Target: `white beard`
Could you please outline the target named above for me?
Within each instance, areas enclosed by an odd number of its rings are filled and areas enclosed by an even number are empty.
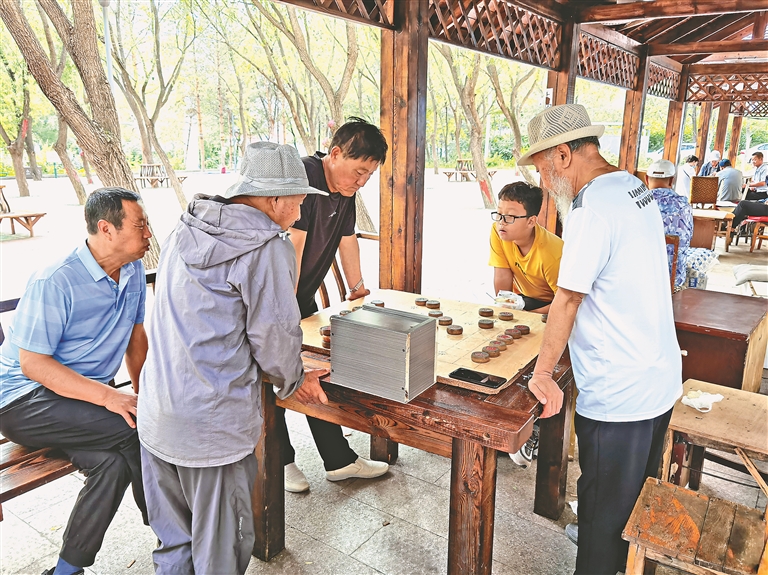
[[[547,190],[554,200],[556,208],[562,222],[565,222],[566,217],[570,211],[573,199],[575,195],[574,190],[570,182],[564,177],[556,175],[550,166],[547,178],[549,185]]]

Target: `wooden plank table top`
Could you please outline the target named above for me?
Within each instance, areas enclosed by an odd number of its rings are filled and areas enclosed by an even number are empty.
[[[673,311],[676,328],[692,332],[709,334],[730,339],[747,339],[766,318],[768,311],[768,303],[765,299],[713,291],[694,289],[686,289],[673,295]]]
[[[733,213],[724,210],[706,209],[692,209],[693,217],[696,218],[722,221],[723,220],[732,220],[734,217]]]
[[[673,430],[703,440],[725,444],[732,450],[739,447],[752,454],[768,456],[768,396],[722,386],[689,378],[684,384],[684,394],[692,390],[699,390],[713,394],[721,394],[725,399],[713,404],[711,412],[703,413],[678,401],[674,408],[669,427]]]
[[[515,311],[496,305],[487,305],[436,298],[429,298],[440,301],[443,314],[452,318],[454,324],[463,326],[463,335],[448,335],[446,326],[438,326],[438,358],[436,368],[437,382],[465,386],[453,379],[448,376],[455,369],[461,367],[503,377],[510,382],[532,363],[537,356],[541,345],[545,325],[541,320],[541,315],[524,311]],[[386,307],[427,316],[431,309],[415,305],[416,295],[392,290],[375,290],[368,296],[354,301],[337,304],[303,320],[301,325],[304,333],[304,349],[326,355],[330,352],[322,347],[320,327],[330,325],[330,317],[344,309],[350,309],[375,300],[384,301]],[[471,360],[472,351],[480,351],[506,329],[522,324],[530,327],[530,333],[515,340],[496,358],[491,358],[488,363],[478,364]],[[494,325],[493,329],[482,329],[478,327],[478,310],[482,307],[493,309]],[[515,318],[510,321],[501,321],[498,315],[501,311],[513,312]]]
[[[466,574],[491,575],[497,451],[514,452],[528,439],[541,406],[525,385],[532,374],[534,356],[528,362],[524,369],[512,372],[510,385],[495,396],[437,382],[416,398],[405,404],[321,381],[329,401],[323,405],[303,405],[291,397],[277,401],[270,385],[263,386],[264,429],[256,452],[261,472],[254,487],[253,505],[256,529],[255,556],[268,561],[284,548],[284,487],[279,445],[275,428],[275,407],[279,406],[371,434],[371,458],[394,463],[397,458],[397,444],[401,443],[451,458],[451,470],[448,573],[452,575]],[[559,518],[564,506],[573,377],[567,352],[559,362],[553,375],[564,393],[563,410],[556,416],[541,420],[534,512],[549,518]],[[329,312],[322,312],[301,323],[308,341],[313,341],[319,327],[328,324]],[[376,295],[392,308],[397,301],[412,303],[418,294],[379,291]],[[329,357],[315,352],[305,351],[303,356],[306,368],[328,367]],[[485,305],[470,304],[469,310],[478,318],[476,309]],[[345,302],[344,307],[358,305],[360,302]],[[542,326],[539,315],[536,326]]]

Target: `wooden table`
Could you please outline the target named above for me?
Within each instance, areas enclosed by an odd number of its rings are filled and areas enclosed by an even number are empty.
[[[692,379],[706,380],[721,385],[753,392],[759,391],[768,338],[768,304],[765,299],[696,289],[687,289],[672,295],[673,309],[678,341],[682,350],[687,350],[687,356],[682,357],[683,380]]]
[[[720,394],[724,396],[723,401],[713,404],[711,412],[703,413],[678,401],[674,408],[665,440],[662,462],[661,475],[662,481],[680,482],[680,458],[673,457],[673,450],[676,441],[721,451],[732,452],[738,447],[750,458],[768,460],[768,396],[731,388],[689,378],[684,384],[684,393],[693,390],[699,390],[713,394]]]
[[[253,502],[256,532],[255,557],[269,561],[284,548],[285,524],[284,476],[274,428],[274,409],[276,405],[371,434],[371,458],[394,463],[397,458],[397,445],[401,443],[451,458],[448,574],[453,575],[491,574],[495,503],[497,451],[515,452],[527,441],[541,406],[527,389],[526,382],[532,373],[535,357],[531,357],[524,369],[513,374],[513,383],[495,396],[437,383],[409,403],[399,403],[328,383],[321,382],[329,400],[327,405],[306,406],[290,398],[277,402],[270,385],[263,386],[264,429],[256,450],[260,473],[254,489]],[[557,416],[539,421],[540,433],[534,512],[545,517],[558,518],[564,508],[567,471],[567,440],[570,434],[572,377],[569,357],[566,352],[555,369],[554,377],[564,392],[563,408]],[[328,356],[305,350],[304,359],[306,367],[329,367]],[[392,301],[394,292],[383,291],[368,297]],[[335,305],[331,310],[348,309],[362,302],[358,300]],[[492,336],[500,330],[488,330]],[[407,294],[409,300],[417,295]]]
[[[693,234],[691,240],[690,247],[694,248],[699,247],[714,250],[720,224],[724,221],[726,225],[725,238],[725,251],[729,251],[732,221],[734,217],[733,213],[722,210],[708,209],[693,209]]]

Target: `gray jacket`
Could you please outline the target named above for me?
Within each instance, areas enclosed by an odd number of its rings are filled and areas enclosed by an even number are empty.
[[[254,451],[262,425],[261,392],[262,371],[268,374],[281,399],[292,393],[303,383],[304,373],[300,355],[302,338],[299,310],[294,293],[296,266],[295,248],[280,227],[260,211],[245,205],[220,203],[209,199],[195,199],[164,244],[157,273],[157,286],[152,317],[148,327],[149,351],[141,374],[138,407],[138,430],[141,443],[149,452],[170,463],[187,467],[221,466],[238,461]]]

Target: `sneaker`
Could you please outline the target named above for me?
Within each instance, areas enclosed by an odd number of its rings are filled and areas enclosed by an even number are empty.
[[[518,452],[510,454],[510,456],[514,463],[523,468],[529,468],[533,458],[538,454],[539,434],[539,429],[537,425],[534,426],[531,436]]]
[[[572,523],[568,523],[565,528],[565,532],[570,541],[577,545],[578,545],[578,524]]]
[[[350,478],[373,478],[378,477],[384,474],[388,471],[389,465],[383,462],[373,461],[358,457],[355,462],[340,469],[326,472],[326,478],[331,481],[339,481]]]
[[[295,463],[290,463],[284,467],[284,477],[285,491],[295,493],[300,493],[309,490],[309,484],[303,472],[297,467]]]

